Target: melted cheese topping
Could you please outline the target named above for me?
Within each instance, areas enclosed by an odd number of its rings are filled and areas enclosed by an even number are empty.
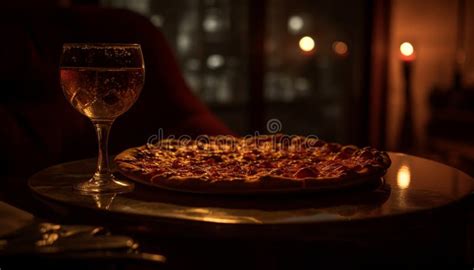
[[[239,179],[254,180],[267,176],[291,178],[295,180],[309,178],[320,179],[339,178],[353,174],[364,174],[377,167],[385,169],[388,167],[387,157],[384,153],[373,148],[366,147],[361,149],[351,145],[345,146],[334,143],[327,143],[321,140],[297,136],[274,135],[246,138],[224,137],[207,137],[207,140],[181,142],[177,140],[163,140],[158,145],[137,148],[129,160],[118,160],[130,163],[140,169],[140,173],[152,176],[159,175],[166,178],[197,178],[207,181],[235,180]]]

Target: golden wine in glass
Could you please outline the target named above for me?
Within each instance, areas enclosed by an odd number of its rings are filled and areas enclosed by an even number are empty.
[[[91,119],[97,134],[99,147],[97,169],[90,180],[78,184],[73,187],[84,193],[119,193],[131,191],[134,187],[132,183],[116,179],[109,168],[108,151],[108,138],[110,129],[115,119],[128,110],[137,100],[144,84],[145,70],[142,52],[139,44],[69,43],[63,45],[63,49],[60,62],[60,80],[64,94],[73,107],[81,113]]]

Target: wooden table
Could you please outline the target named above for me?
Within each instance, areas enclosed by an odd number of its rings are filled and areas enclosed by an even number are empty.
[[[88,179],[95,167],[95,160],[84,160],[62,164],[48,168],[29,178],[29,185],[36,197],[61,217],[61,221],[102,224],[122,233],[127,233],[139,238],[147,249],[160,251],[169,258],[169,263],[175,266],[193,266],[197,265],[216,266],[231,262],[233,266],[301,266],[330,263],[403,262],[466,262],[469,258],[468,250],[467,217],[470,195],[474,188],[473,178],[458,170],[436,162],[404,154],[390,153],[392,164],[384,178],[379,184],[340,192],[257,196],[219,196],[186,194],[137,185],[132,193],[91,196],[78,194],[71,188],[74,183]]]

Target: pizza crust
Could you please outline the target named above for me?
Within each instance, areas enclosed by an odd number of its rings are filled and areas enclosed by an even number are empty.
[[[267,184],[255,182],[250,182],[240,179],[225,181],[219,181],[208,183],[203,182],[196,178],[184,178],[180,179],[166,178],[158,176],[152,177],[151,181],[141,175],[128,172],[120,171],[120,173],[130,179],[142,184],[168,190],[183,192],[205,194],[239,194],[243,195],[248,194],[273,193],[313,192],[335,190],[340,190],[352,188],[372,183],[379,183],[384,174],[358,177],[353,179],[338,180],[332,179],[308,179],[299,182],[292,180],[288,180],[276,177],[268,177]]]

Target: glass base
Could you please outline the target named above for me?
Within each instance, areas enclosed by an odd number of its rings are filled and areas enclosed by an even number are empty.
[[[74,185],[74,189],[81,193],[88,194],[104,194],[119,193],[123,193],[130,192],[134,190],[134,184],[130,182],[116,179],[113,175],[102,176],[95,174],[90,180]]]

